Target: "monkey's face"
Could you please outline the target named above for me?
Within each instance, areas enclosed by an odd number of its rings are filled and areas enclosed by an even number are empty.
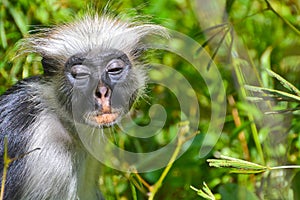
[[[86,123],[95,126],[100,127],[113,125],[115,123],[129,110],[136,97],[138,86],[137,74],[133,72],[131,61],[126,54],[118,50],[112,49],[107,50],[95,50],[87,54],[77,54],[69,58],[65,65],[65,74],[68,82],[71,86],[72,90],[71,94],[72,110],[73,118],[77,121]]]

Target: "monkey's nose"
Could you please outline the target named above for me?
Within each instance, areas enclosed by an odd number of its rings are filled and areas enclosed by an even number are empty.
[[[111,97],[111,89],[106,86],[98,86],[95,93],[97,101],[100,105],[102,109],[101,112],[106,113],[110,113],[111,111],[110,99]]]

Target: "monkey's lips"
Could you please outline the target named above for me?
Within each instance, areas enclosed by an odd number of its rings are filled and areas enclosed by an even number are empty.
[[[120,115],[120,113],[118,112],[110,112],[106,113],[97,113],[89,116],[88,119],[93,122],[96,123],[96,124],[101,126],[102,125],[111,125],[117,120]]]

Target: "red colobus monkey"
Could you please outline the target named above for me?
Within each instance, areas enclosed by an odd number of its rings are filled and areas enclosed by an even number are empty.
[[[142,39],[150,35],[164,35],[165,31],[161,26],[134,22],[125,22],[107,15],[101,16],[96,14],[86,16],[72,23],[42,30],[23,40],[23,51],[37,53],[42,57],[44,75],[31,77],[20,81],[0,97],[0,155],[3,159],[4,151],[4,138],[8,137],[8,154],[11,158],[19,156],[35,148],[40,149],[12,162],[8,170],[4,194],[6,200],[70,200],[81,199],[86,200],[103,199],[97,184],[100,163],[89,154],[82,145],[75,128],[75,122],[83,123],[92,127],[102,129],[114,125],[130,108],[135,99],[140,95],[145,83],[145,69],[137,60],[140,55],[140,51],[144,49]],[[0,169],[3,173],[3,160],[1,158]]]

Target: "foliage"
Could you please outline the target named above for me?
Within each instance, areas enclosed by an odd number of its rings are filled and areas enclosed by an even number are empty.
[[[228,100],[226,120],[222,134],[212,152],[204,158],[200,158],[198,154],[209,124],[211,112],[210,98],[204,80],[196,74],[188,63],[178,56],[165,52],[160,52],[148,58],[153,62],[159,62],[180,71],[190,82],[197,94],[200,105],[201,115],[199,127],[201,134],[196,135],[190,148],[175,162],[171,161],[167,168],[145,173],[123,173],[105,166],[99,182],[106,199],[147,199],[148,197],[158,199],[199,199],[203,198],[220,199],[295,199],[299,198],[299,170],[282,168],[271,170],[268,166],[300,165],[300,117],[299,112],[300,38],[300,2],[292,0],[226,0],[221,14],[228,17],[228,23],[212,24],[211,28],[203,29],[198,18],[202,14],[194,1],[182,0],[149,0],[145,3],[141,0],[126,0],[111,3],[112,11],[153,16],[150,20],[189,36],[202,45],[213,58],[222,76]],[[36,26],[41,27],[68,21],[75,15],[84,13],[86,9],[103,8],[107,2],[89,5],[79,0],[51,0],[47,1],[35,0],[0,0],[0,94],[22,78],[43,73],[39,62],[41,58],[35,55],[25,57],[17,56],[17,42]],[[155,102],[164,106],[169,117],[162,134],[147,141],[132,139],[116,135],[115,142],[124,147],[144,152],[157,149],[171,141],[180,131],[175,117],[181,114],[176,111],[177,105],[173,96],[166,89],[154,86],[149,89],[148,96],[154,96],[138,106],[142,109],[146,109]],[[225,160],[212,160],[215,151],[219,151]],[[229,173],[226,167],[239,171],[247,172],[250,174]],[[216,13],[209,13],[207,20],[215,17]],[[209,167],[213,162],[215,166],[225,166],[225,168]],[[243,168],[235,168],[241,164]],[[256,173],[266,171],[268,173]]]

